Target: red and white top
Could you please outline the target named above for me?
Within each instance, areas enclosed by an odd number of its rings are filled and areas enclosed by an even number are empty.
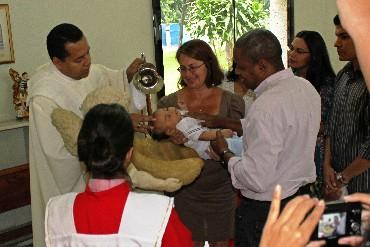
[[[47,246],[123,246],[127,247],[140,246],[193,246],[190,231],[183,225],[173,207],[173,199],[162,195],[131,192],[128,183],[124,182],[109,189],[97,192],[92,192],[88,186],[85,192],[81,193],[71,193],[51,198],[47,206],[45,224],[46,242]]]

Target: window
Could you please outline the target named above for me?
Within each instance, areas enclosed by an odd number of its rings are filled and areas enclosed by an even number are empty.
[[[232,51],[235,40],[244,33],[252,29],[261,27],[269,29],[276,34],[280,41],[284,49],[287,45],[288,33],[292,33],[292,25],[288,25],[288,19],[293,17],[288,11],[292,1],[284,0],[152,0],[153,4],[153,11],[154,15],[156,58],[157,67],[163,68],[163,73],[165,84],[165,91],[160,96],[174,92],[178,89],[177,84],[179,77],[179,73],[175,70],[179,66],[176,60],[175,55],[178,46],[187,41],[194,38],[198,38],[206,41],[214,50],[219,60],[221,67],[226,71],[231,67],[232,61]],[[286,49],[283,54],[286,56]]]

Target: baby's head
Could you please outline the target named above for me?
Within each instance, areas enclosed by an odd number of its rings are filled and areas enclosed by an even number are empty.
[[[170,107],[166,108],[162,108],[157,110],[152,114],[155,119],[154,123],[153,121],[152,138],[156,140],[160,140],[168,138],[170,135],[170,131],[176,128],[177,123],[181,120],[181,114],[177,108],[173,107]]]

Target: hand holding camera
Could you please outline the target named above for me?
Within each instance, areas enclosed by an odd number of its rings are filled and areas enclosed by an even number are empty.
[[[330,203],[325,206],[323,202],[316,199],[309,198],[308,196],[298,196],[291,200],[280,214],[281,186],[276,186],[271,204],[269,214],[263,232],[260,244],[260,247],[269,246],[273,246],[277,247],[282,246],[324,246],[326,242],[337,242],[341,245],[361,246],[365,240],[361,235],[361,230],[369,231],[370,215],[370,194],[357,193],[344,197],[344,201],[338,201]],[[306,245],[310,239],[315,240]]]
[[[355,193],[344,197],[344,200],[349,203],[354,202],[358,202],[362,203],[362,209],[363,207],[361,218],[362,225],[361,228],[366,231],[369,231],[370,227],[370,196],[369,194],[361,193]],[[365,240],[362,236],[350,236],[348,237],[340,238],[338,242],[339,244],[344,245],[357,246],[361,246]]]
[[[325,207],[323,201],[319,201],[308,196],[297,196],[288,203],[280,214],[281,187],[278,185],[275,189],[267,220],[263,230],[263,234],[260,243],[260,247],[271,246],[277,247],[290,246],[305,246],[309,240],[311,235],[320,219]],[[320,241],[310,246],[323,246],[326,242]]]
[[[312,240],[325,240],[331,242],[337,242],[338,239],[345,236],[361,236],[361,216],[362,208],[361,203],[357,202],[334,201],[326,204],[325,210],[312,236]]]

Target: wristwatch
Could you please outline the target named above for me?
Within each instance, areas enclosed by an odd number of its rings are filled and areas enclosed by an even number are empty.
[[[342,172],[338,172],[337,174],[336,172],[336,177],[337,181],[338,181],[344,185],[346,185],[349,183],[347,182],[346,182],[343,176]]]
[[[220,155],[222,165],[226,168],[227,168],[227,161],[225,159],[225,155],[228,153],[234,155],[232,156],[236,155],[229,149],[226,149],[222,151]]]
[[[235,155],[230,149],[226,149],[222,151],[220,155],[221,159],[224,160],[224,156],[228,153],[233,154],[231,155]]]

